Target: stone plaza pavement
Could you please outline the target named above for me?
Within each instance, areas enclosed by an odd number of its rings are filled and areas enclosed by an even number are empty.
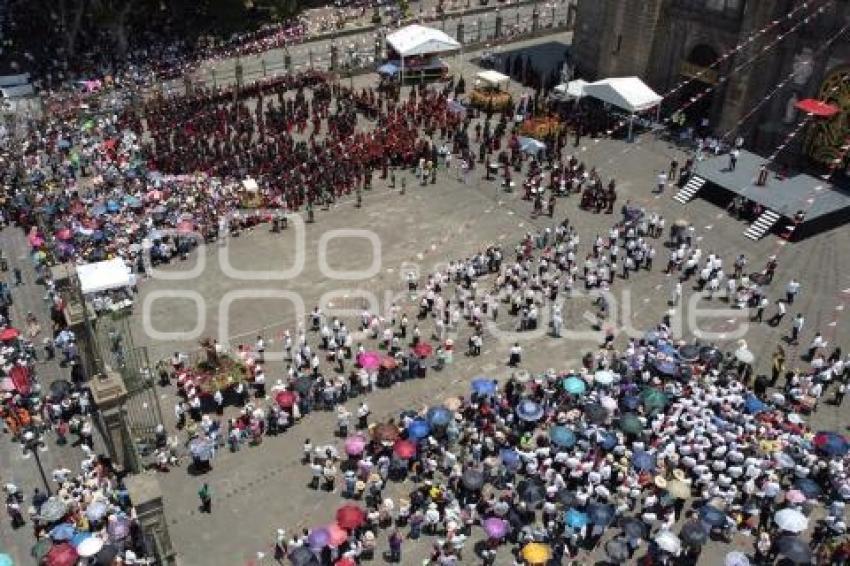
[[[404,286],[404,274],[415,269],[422,275],[448,259],[466,257],[490,243],[502,242],[508,259],[522,234],[551,225],[550,218],[532,218],[529,205],[518,192],[504,193],[495,181],[484,181],[478,166],[467,185],[457,181],[455,171],[440,170],[436,184],[420,187],[408,172],[405,195],[376,179],[374,190],[364,193],[362,211],[349,199],[316,214],[317,223],[306,225],[303,234],[303,268],[287,280],[235,279],[226,274],[219,254],[226,250],[232,270],[284,270],[297,265],[295,228],[271,236],[265,226],[231,240],[226,248],[210,246],[184,263],[164,269],[171,274],[187,273],[201,254],[206,260],[200,275],[186,281],[146,280],[135,313],[136,343],[149,346],[151,359],[164,358],[176,350],[196,350],[198,337],[176,336],[163,344],[145,337],[142,303],[160,294],[150,305],[150,319],[158,332],[191,332],[203,314],[200,336],[215,335],[224,324],[232,343],[253,344],[258,333],[267,337],[269,356],[279,344],[282,328],[296,328],[294,301],[301,300],[307,312],[320,302],[327,314],[334,314],[327,304],[359,313],[365,291],[382,298],[387,291],[409,312],[416,312]],[[272,562],[270,552],[276,528],[295,530],[330,523],[336,508],[345,502],[338,494],[308,490],[309,470],[299,464],[302,442],[309,437],[315,445],[342,443],[333,434],[336,420],[331,413],[312,413],[282,437],[268,438],[258,447],[218,453],[211,473],[194,479],[180,469],[159,476],[165,494],[166,512],[181,565],[229,565],[255,563]],[[789,278],[795,277],[802,282],[802,292],[780,328],[754,324],[745,336],[762,372],[770,370],[770,354],[788,329],[794,312],[804,312],[808,321],[800,341],[804,349],[817,329],[833,344],[847,344],[848,332],[844,307],[850,298],[850,267],[845,253],[850,241],[848,229],[835,230],[796,244],[786,244],[772,236],[755,243],[743,237],[745,226],[711,204],[698,199],[683,207],[672,200],[672,189],[660,196],[652,195],[656,174],[681,154],[663,142],[642,137],[634,144],[586,139],[576,151],[581,160],[618,180],[618,207],[628,200],[664,215],[668,226],[679,217],[694,223],[704,251],[720,253],[729,264],[739,252],[748,255],[751,272],[760,270],[767,256],[776,253],[780,264],[769,296],[780,297]],[[367,398],[375,420],[396,414],[403,409],[419,410],[453,395],[468,393],[468,380],[479,374],[505,380],[510,374],[505,366],[509,344],[486,335],[483,356],[473,360],[460,355],[441,373],[429,372],[428,377],[375,392]],[[631,327],[640,331],[657,322],[665,310],[673,279],[662,274],[667,251],[657,239],[658,258],[652,271],[615,283],[614,294],[629,289]],[[577,367],[582,354],[597,345],[596,340],[555,339],[548,336],[524,342],[524,368],[534,372],[552,367],[561,370]],[[554,220],[569,218],[582,235],[581,250],[588,250],[594,236],[605,232],[620,217],[578,210],[578,197],[559,199]],[[323,257],[333,271],[368,269],[374,259],[366,233],[376,235],[380,246],[375,274],[363,279],[333,280],[318,265]],[[591,322],[585,314],[593,311],[589,298],[567,300],[565,326],[588,331]],[[824,403],[811,420],[815,428],[844,429],[848,419]],[[727,335],[713,342],[732,345],[733,320],[727,316],[702,322],[701,328]],[[196,492],[202,480],[209,482],[214,494],[213,515],[198,514]],[[404,544],[405,563],[414,564],[426,555],[432,541],[426,538]],[[198,306],[184,296],[165,299],[162,292],[197,291],[204,300]],[[172,390],[160,390],[163,413],[170,419],[175,398]],[[710,542],[699,563],[714,565],[721,547]],[[266,363],[267,384],[273,384],[285,367],[280,363]],[[796,349],[786,346],[790,368],[803,364]],[[456,342],[460,351],[465,351],[465,333]],[[390,488],[397,498],[404,483]],[[751,540],[735,541],[750,551]],[[385,547],[386,533],[379,533],[379,542]],[[327,253],[318,255],[324,237]],[[353,411],[359,400],[351,400],[347,407]],[[430,323],[424,324],[423,335],[430,333]]]

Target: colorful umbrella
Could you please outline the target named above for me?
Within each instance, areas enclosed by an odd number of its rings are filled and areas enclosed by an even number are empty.
[[[45,566],[76,566],[79,556],[75,549],[69,543],[63,543],[58,545],[53,546],[45,557],[44,562]]]
[[[212,441],[205,437],[196,437],[189,443],[189,450],[192,456],[197,460],[207,462],[211,460],[214,454],[214,445]]]
[[[520,499],[530,505],[535,505],[545,499],[545,491],[541,485],[535,481],[523,480],[517,485],[517,491]]]
[[[640,539],[645,537],[647,528],[646,524],[642,521],[634,517],[625,517],[620,524],[620,526],[626,534],[628,536],[635,539]]]
[[[421,358],[429,357],[433,352],[433,347],[428,343],[424,342],[420,342],[412,349],[415,355]]]
[[[617,539],[612,539],[607,541],[604,548],[607,555],[613,562],[624,562],[628,560],[629,554],[629,550],[625,541]]]
[[[425,438],[430,434],[430,426],[426,420],[418,417],[409,423],[407,431],[409,437],[417,440]]]
[[[383,356],[381,359],[380,367],[391,370],[397,368],[399,364],[395,357],[391,356]]]
[[[641,393],[641,399],[644,406],[647,410],[654,411],[662,410],[667,404],[669,400],[667,394],[660,390],[655,388],[646,388]]]
[[[618,425],[621,431],[627,434],[636,435],[642,433],[644,427],[639,417],[635,414],[631,413],[627,413],[620,418]]]
[[[496,517],[491,517],[484,520],[482,526],[488,537],[492,539],[500,539],[507,535],[509,530],[509,523],[503,519]]]
[[[808,499],[816,499],[822,494],[822,488],[817,482],[809,478],[799,478],[794,483],[794,487],[801,492]]]
[[[522,421],[533,422],[540,420],[544,413],[543,407],[536,402],[529,399],[522,399],[518,404],[516,410],[517,415]]]
[[[299,546],[290,551],[288,557],[294,566],[305,566],[318,565],[319,563],[315,554],[310,549],[308,546]]]
[[[656,535],[654,540],[657,546],[662,550],[675,555],[679,554],[681,551],[681,541],[675,534],[668,530],[662,530]]]
[[[80,557],[91,557],[96,555],[104,546],[104,540],[97,536],[88,536],[76,546],[76,551]]]
[[[4,553],[0,553],[0,566],[14,566],[14,562],[11,556],[7,554]]]
[[[784,536],[777,541],[776,546],[778,553],[782,555],[794,563],[799,564],[809,564],[812,560],[812,555],[809,545],[804,541],[798,537],[788,536]]]
[[[332,523],[326,527],[325,527],[329,535],[328,547],[337,548],[343,544],[348,538],[348,533],[341,526],[336,523]]]
[[[393,447],[393,452],[398,458],[406,460],[414,457],[417,451],[416,444],[409,440],[400,440],[402,439],[396,441]]]
[[[547,563],[552,558],[552,552],[550,546],[545,544],[536,542],[525,544],[521,552],[522,558],[530,564],[538,565]]]
[[[589,519],[586,514],[573,508],[569,508],[565,514],[564,519],[565,523],[571,527],[577,529],[583,528],[585,526],[589,523]]]
[[[311,548],[316,549],[321,549],[328,545],[330,541],[330,534],[326,528],[322,527],[311,530],[308,536],[308,543]]]
[[[74,536],[76,532],[74,526],[68,523],[62,523],[50,530],[49,535],[52,540],[57,541],[64,541],[71,540]]]
[[[363,525],[366,519],[366,512],[359,506],[352,504],[347,504],[338,509],[335,516],[337,524],[344,529],[351,530],[355,529]]]
[[[552,427],[549,431],[549,437],[554,445],[564,448],[570,448],[576,444],[576,437],[573,431],[562,425]]]
[[[565,391],[570,394],[575,395],[583,395],[587,389],[587,385],[585,381],[580,378],[576,376],[570,376],[563,380],[563,386]]]
[[[66,514],[67,510],[65,503],[55,497],[51,497],[46,502],[41,505],[39,512],[39,516],[46,522],[54,522],[60,520]]]
[[[291,391],[279,391],[275,396],[275,400],[279,407],[286,409],[292,408],[296,402],[297,398],[295,393]]]
[[[504,448],[499,451],[499,456],[502,462],[507,468],[512,469],[516,469],[519,465],[520,461],[520,457],[519,453],[515,450],[510,448]]]
[[[744,410],[749,414],[757,414],[768,410],[768,406],[754,395],[752,394],[747,394],[744,399]]]
[[[831,118],[840,112],[840,108],[836,105],[823,101],[811,98],[806,98],[798,101],[795,105],[796,108],[808,114],[823,118]]]
[[[691,486],[680,480],[675,479],[668,482],[666,490],[674,498],[682,500],[688,499],[691,495]]]
[[[357,456],[363,453],[364,450],[367,443],[366,439],[360,435],[354,435],[346,439],[344,443],[344,447],[346,454],[353,456]]]
[[[608,410],[599,403],[592,403],[584,406],[583,410],[588,421],[594,424],[599,424],[603,423],[608,419],[610,414]]]
[[[8,342],[16,339],[21,334],[16,328],[12,327],[6,327],[0,331],[0,341]]]
[[[108,520],[107,532],[113,541],[118,541],[122,540],[128,536],[130,532],[130,520],[124,516],[118,516],[112,515]]]
[[[640,450],[634,452],[632,459],[632,465],[636,470],[643,471],[654,471],[656,467],[656,457],[648,452]]]
[[[66,227],[67,228],[62,228],[55,233],[56,237],[60,240],[70,240],[73,236],[73,235],[70,229]]]
[[[774,522],[784,531],[790,532],[795,534],[800,533],[806,530],[808,526],[808,521],[807,517],[797,510],[792,508],[783,508],[774,515]]]
[[[452,412],[443,406],[436,406],[429,409],[426,415],[427,420],[432,427],[436,426],[438,427],[447,425],[452,420]]]
[[[708,539],[708,531],[700,521],[689,521],[683,525],[680,534],[681,541],[690,546],[700,546],[706,543]]]
[[[362,368],[369,370],[374,370],[380,367],[382,356],[379,352],[373,351],[367,351],[360,354],[357,361]]]
[[[484,476],[481,471],[473,468],[467,468],[462,475],[462,482],[464,486],[467,489],[471,491],[478,491],[484,486]]]
[[[793,504],[800,504],[806,501],[806,497],[803,492],[797,489],[793,489],[785,492],[785,500]]]
[[[820,452],[829,456],[843,456],[847,454],[850,449],[850,445],[845,437],[838,433],[830,431],[821,431],[816,434],[813,441],[815,446]]]
[[[698,513],[701,520],[708,525],[714,527],[720,527],[726,524],[727,520],[727,516],[725,512],[711,505],[705,505],[700,508]]]
[[[601,386],[608,386],[612,384],[615,378],[614,372],[607,370],[598,370],[594,376],[594,383]]]
[[[495,394],[498,388],[496,383],[493,379],[486,377],[479,377],[472,380],[471,387],[474,393],[481,396],[489,396]]]
[[[91,521],[97,521],[103,518],[107,514],[108,510],[108,505],[102,500],[96,500],[90,504],[86,509],[85,513],[87,518]]]

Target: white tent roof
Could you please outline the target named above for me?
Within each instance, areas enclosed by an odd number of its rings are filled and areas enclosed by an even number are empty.
[[[584,87],[590,83],[581,79],[577,79],[567,83],[563,83],[558,85],[553,89],[556,95],[567,99],[572,98],[578,99],[585,95]]]
[[[493,70],[488,70],[477,73],[476,77],[481,81],[490,85],[497,87],[504,83],[508,83],[512,79],[508,76]]]
[[[461,44],[443,31],[415,24],[402,28],[386,37],[386,41],[397,53],[403,57],[432,54],[461,49]]]
[[[109,260],[77,266],[76,270],[79,278],[83,294],[89,294],[103,291],[131,286],[135,283],[135,278],[121,257]]]
[[[606,79],[585,85],[584,90],[585,95],[593,97],[605,102],[626,110],[631,113],[643,111],[656,106],[661,102],[662,98],[637,77],[620,77]]]

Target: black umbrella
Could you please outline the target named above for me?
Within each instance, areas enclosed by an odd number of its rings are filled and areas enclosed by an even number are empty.
[[[518,493],[521,500],[530,505],[535,505],[545,499],[545,492],[541,485],[533,481],[523,480],[518,484]]]
[[[119,549],[114,545],[108,544],[103,546],[99,552],[94,556],[94,564],[97,566],[110,566],[119,553]]]
[[[559,502],[566,507],[574,507],[578,506],[578,500],[575,492],[567,489],[563,489],[558,492],[557,497]]]
[[[306,395],[311,389],[314,383],[313,379],[307,376],[301,376],[296,380],[294,384],[294,388],[298,393],[302,395]]]
[[[607,409],[600,404],[596,403],[592,403],[584,406],[584,412],[587,418],[591,423],[598,424],[604,423],[609,417],[609,413]]]
[[[613,505],[607,504],[593,503],[588,506],[586,512],[592,524],[599,526],[607,526],[613,520],[615,513],[615,509]]]
[[[616,562],[622,562],[628,560],[629,556],[629,550],[625,541],[618,539],[610,539],[605,545],[605,551],[610,559]]]
[[[679,355],[682,360],[686,362],[694,362],[698,360],[700,356],[700,347],[694,344],[689,344],[683,346],[679,348]]]
[[[700,546],[706,543],[708,539],[708,531],[702,523],[698,521],[689,521],[683,525],[679,536],[684,543],[690,546]]]
[[[484,483],[484,476],[482,472],[476,469],[468,469],[463,472],[462,481],[463,485],[469,490],[474,491],[481,489]]]
[[[779,553],[791,561],[798,564],[806,564],[812,562],[812,556],[808,544],[798,537],[786,536],[779,539],[777,543],[777,549]]]
[[[319,561],[315,554],[306,546],[299,546],[290,552],[288,556],[293,565],[298,566],[319,566]]]
[[[50,384],[49,389],[50,396],[56,399],[62,399],[66,397],[70,392],[72,388],[72,384],[68,381],[64,379],[59,379]]]
[[[699,351],[699,360],[710,366],[718,366],[723,360],[723,353],[718,349],[712,346],[704,346]]]
[[[637,539],[645,538],[646,532],[646,525],[641,520],[634,517],[625,517],[621,523],[621,527],[625,533],[627,535],[632,538]]]

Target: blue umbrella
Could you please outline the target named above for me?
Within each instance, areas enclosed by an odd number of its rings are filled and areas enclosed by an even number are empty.
[[[615,515],[615,509],[613,505],[596,503],[593,503],[587,506],[587,514],[591,523],[598,526],[606,526],[611,523]]]
[[[500,458],[502,462],[507,468],[511,469],[515,469],[519,466],[520,460],[520,455],[516,450],[512,449],[500,449]]]
[[[621,402],[624,408],[630,411],[634,411],[640,406],[641,402],[640,398],[633,395],[623,397]]]
[[[116,212],[120,210],[120,206],[117,201],[111,200],[109,200],[106,205],[106,208],[108,212],[112,213]]]
[[[822,494],[822,488],[818,483],[809,478],[799,478],[794,483],[794,487],[804,494],[809,499],[816,499]]]
[[[570,507],[565,514],[564,519],[565,523],[571,527],[579,529],[585,526],[589,523],[589,519],[586,514]]]
[[[105,214],[107,210],[106,206],[102,204],[97,204],[92,207],[91,212],[93,215],[98,216]]]
[[[543,408],[537,403],[529,399],[522,399],[519,403],[516,409],[517,416],[522,420],[530,422],[538,421],[543,416],[544,412]]]
[[[104,232],[100,230],[96,230],[92,233],[91,237],[93,241],[98,242],[103,241],[105,238]]]
[[[129,195],[124,198],[124,204],[131,208],[136,208],[142,205],[141,200],[137,197]]]
[[[676,374],[678,367],[675,362],[667,361],[660,362],[656,361],[655,366],[656,370],[663,375],[671,376]]]
[[[52,540],[59,541],[63,541],[70,540],[74,537],[75,533],[75,529],[72,524],[66,523],[61,523],[52,529],[49,533]]]
[[[497,390],[497,384],[493,379],[486,377],[478,377],[472,380],[471,385],[473,392],[482,396],[487,396],[495,394]]]
[[[61,139],[57,142],[57,146],[61,149],[66,149],[70,147],[71,146],[70,142],[66,139]]]
[[[618,437],[614,433],[606,431],[607,432],[602,433],[598,441],[599,445],[606,450],[610,450],[614,448],[619,442]]]
[[[719,527],[725,525],[727,520],[726,514],[722,511],[711,505],[706,505],[699,509],[699,518],[705,523],[713,527]]]
[[[587,385],[585,381],[580,378],[576,376],[570,376],[563,380],[563,384],[564,390],[573,395],[583,395],[587,389]]]
[[[444,406],[436,406],[429,409],[426,415],[426,419],[431,426],[446,426],[452,420],[452,412]]]
[[[636,451],[633,455],[632,460],[632,464],[635,469],[641,471],[653,471],[656,467],[656,460],[655,456],[645,451]]]
[[[411,422],[407,429],[409,437],[417,440],[425,438],[430,434],[430,426],[427,420],[417,418]]]
[[[749,414],[757,414],[765,411],[768,409],[767,405],[760,400],[753,394],[748,394],[744,400],[744,407],[745,411]]]
[[[829,456],[845,456],[850,450],[850,443],[841,435],[835,432],[829,431],[821,431],[816,434],[814,440],[814,444],[820,452]]]
[[[665,343],[658,346],[658,351],[668,357],[674,358],[678,357],[679,353],[676,347],[669,343]]]
[[[569,448],[575,445],[576,439],[574,432],[565,426],[560,425],[554,427],[549,430],[549,436],[552,442],[556,445],[563,448]]]

